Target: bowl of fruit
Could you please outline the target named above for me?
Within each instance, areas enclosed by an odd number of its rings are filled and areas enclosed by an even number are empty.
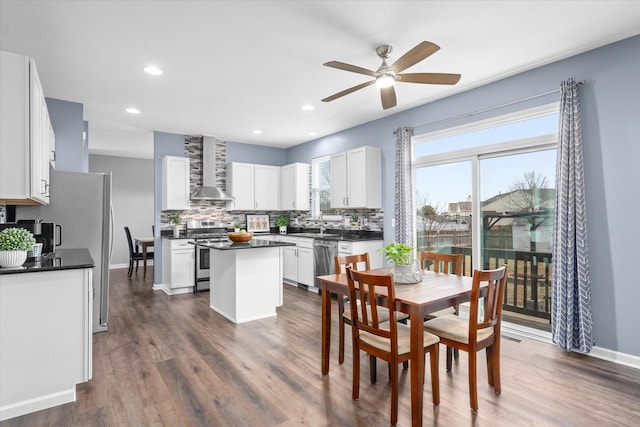
[[[242,229],[238,232],[236,232],[228,233],[228,236],[231,241],[236,243],[241,242],[247,242],[251,240],[253,236],[253,233],[250,233],[245,230],[246,229]]]

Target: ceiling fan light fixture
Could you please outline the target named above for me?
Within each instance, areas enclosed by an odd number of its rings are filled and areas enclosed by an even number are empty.
[[[149,74],[151,75],[158,76],[163,74],[163,71],[159,68],[153,65],[149,65],[149,66],[144,67],[144,71]]]
[[[376,79],[376,86],[380,88],[387,88],[393,86],[395,80],[392,76],[388,75],[382,75]]]

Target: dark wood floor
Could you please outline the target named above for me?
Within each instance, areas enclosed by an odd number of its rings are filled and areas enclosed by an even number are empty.
[[[143,284],[141,271],[129,281],[124,270],[112,270],[109,332],[94,334],[93,380],[78,386],[76,402],[3,422],[1,426],[230,426],[324,426],[389,425],[389,393],[386,365],[378,363],[378,385],[368,384],[368,363],[363,359],[360,401],[351,401],[351,348],[348,342],[344,366],[337,365],[337,346],[333,345],[330,374],[324,378],[320,372],[320,297],[285,285],[285,303],[275,318],[235,326],[210,310],[208,293],[168,297],[160,291],[152,291],[150,278]],[[441,404],[436,408],[431,404],[430,381],[426,378],[424,424],[447,426],[475,425],[512,426],[640,426],[640,371],[592,358],[561,352],[553,346],[535,341],[503,339],[502,370],[503,393],[496,397],[487,384],[484,362],[479,365],[479,410],[475,415],[468,407],[466,354],[462,353],[451,375],[444,371],[444,348],[440,359]],[[409,372],[402,372],[400,380],[400,409],[398,426],[410,425]],[[338,342],[334,317],[332,344]]]

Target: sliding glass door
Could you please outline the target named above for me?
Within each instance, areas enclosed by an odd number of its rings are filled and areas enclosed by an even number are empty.
[[[545,330],[550,328],[551,274],[552,269],[551,248],[554,215],[556,150],[557,140],[557,113],[552,105],[548,111],[525,112],[522,118],[497,118],[494,123],[482,123],[475,129],[452,129],[414,138],[414,160],[416,237],[417,249],[449,253],[461,253],[465,256],[463,274],[471,275],[474,268],[494,268],[507,263],[509,275],[503,315],[508,321]]]

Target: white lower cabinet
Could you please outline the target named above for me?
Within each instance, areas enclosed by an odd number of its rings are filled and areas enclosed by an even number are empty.
[[[0,421],[71,402],[76,401],[76,385],[92,379],[93,268],[31,272],[0,276]]]
[[[162,257],[163,283],[160,288],[166,293],[170,295],[192,292],[195,280],[195,246],[189,243],[189,239],[172,239],[164,238],[162,245]]]
[[[298,251],[296,246],[285,246],[283,250],[284,250],[284,259],[283,278],[286,282],[290,284],[297,285],[298,279],[298,259],[297,255]],[[291,243],[297,244],[297,239],[293,238],[285,238],[284,241]]]
[[[285,237],[284,241],[297,244],[295,247],[289,246],[284,248],[285,255],[284,266],[284,281],[293,285],[301,284],[313,288],[314,286],[314,267],[313,244],[313,239],[309,238],[303,238]]]
[[[380,250],[383,246],[383,240],[372,240],[370,241],[361,241],[353,242],[349,241],[339,242],[338,247],[338,255],[342,257],[345,256],[365,253],[369,253],[370,265],[372,269],[383,267],[383,256]]]

